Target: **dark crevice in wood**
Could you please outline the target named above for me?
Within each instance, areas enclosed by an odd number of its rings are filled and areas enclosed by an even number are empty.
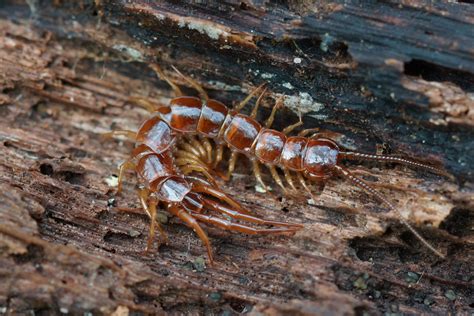
[[[429,62],[422,60],[414,59],[404,64],[404,73],[407,75],[419,77],[425,80],[430,81],[444,82],[448,81],[456,84],[460,87],[467,92],[474,92],[474,75],[468,71],[464,71],[460,69],[453,69]]]

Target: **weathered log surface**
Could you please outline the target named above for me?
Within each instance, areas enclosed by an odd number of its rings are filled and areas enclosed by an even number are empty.
[[[469,314],[473,308],[473,217],[474,113],[473,99],[474,75],[473,7],[465,4],[425,4],[408,2],[369,6],[342,4],[314,5],[309,0],[287,5],[264,1],[210,1],[206,4],[99,1],[92,2],[58,1],[3,1],[0,8],[0,314],[88,314],[167,313],[232,314],[242,312],[273,314],[380,314],[449,313]],[[221,185],[251,210],[267,218],[305,223],[305,229],[291,237],[250,237],[209,228],[217,262],[216,267],[204,267],[205,254],[199,241],[189,229],[171,217],[165,226],[171,242],[144,256],[147,217],[114,212],[113,205],[138,206],[131,178],[123,195],[114,199],[116,166],[127,157],[132,144],[101,139],[100,134],[114,128],[136,128],[148,113],[127,103],[129,96],[150,97],[166,103],[172,91],[146,65],[156,59],[178,83],[183,81],[170,70],[170,63],[199,80],[212,96],[230,104],[264,81],[275,96],[287,94],[286,104],[292,111],[281,112],[276,123],[280,128],[297,119],[296,110],[304,113],[305,127],[318,126],[341,133],[339,139],[345,146],[359,150],[393,152],[444,165],[457,179],[451,180],[397,166],[350,165],[351,169],[385,194],[435,247],[448,254],[444,261],[429,254],[398,222],[396,216],[341,179],[331,179],[319,199],[312,204],[282,198],[276,187],[274,198],[254,191],[254,179],[247,173],[244,160],[232,181]],[[270,111],[264,108],[262,118]]]

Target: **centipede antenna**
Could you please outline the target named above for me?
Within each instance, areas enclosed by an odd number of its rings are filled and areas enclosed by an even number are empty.
[[[414,234],[417,239],[421,242],[430,250],[435,254],[441,258],[445,259],[445,256],[437,250],[424,239],[404,218],[399,210],[381,194],[364,181],[354,176],[350,171],[339,165],[335,165],[335,169],[342,175],[347,179],[349,179],[353,184],[374,196],[376,198],[380,201],[388,206],[391,210],[395,211],[398,215],[400,222],[404,225]]]
[[[172,65],[171,67],[186,81],[195,89],[198,91],[199,95],[203,101],[207,102],[209,98],[207,93],[206,92],[198,82],[187,76],[186,76],[179,71],[176,67]]]
[[[354,152],[340,152],[341,157],[345,159],[354,160],[364,160],[375,161],[392,162],[410,166],[424,169],[432,172],[437,174],[445,176],[449,178],[453,177],[445,171],[434,167],[403,158],[396,157],[392,156],[378,155],[362,153]]]

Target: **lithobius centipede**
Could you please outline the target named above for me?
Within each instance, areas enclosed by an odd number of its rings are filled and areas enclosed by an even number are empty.
[[[268,188],[262,180],[260,165],[265,165],[283,193],[290,194],[300,186],[313,198],[313,194],[307,181],[321,184],[334,175],[341,176],[372,195],[398,214],[399,219],[429,250],[441,257],[445,257],[424,239],[402,216],[399,210],[387,199],[363,180],[358,178],[342,165],[343,160],[372,160],[398,163],[446,175],[443,170],[407,159],[392,156],[371,154],[347,151],[323,133],[314,133],[316,129],[304,129],[295,136],[288,135],[302,124],[302,120],[287,127],[281,132],[271,128],[277,110],[282,104],[280,97],[263,126],[256,119],[257,110],[266,90],[261,84],[231,110],[218,100],[210,99],[204,89],[195,81],[173,68],[185,81],[198,91],[199,97],[184,95],[179,87],[165,75],[158,65],[152,63],[153,68],[160,78],[170,85],[176,95],[167,106],[158,106],[144,99],[132,100],[155,114],[145,120],[137,132],[122,130],[109,132],[107,136],[122,135],[134,139],[136,146],[130,158],[120,166],[119,192],[125,169],[135,170],[144,186],[139,195],[143,208],[152,219],[147,250],[153,238],[157,203],[161,202],[170,213],[180,218],[197,233],[207,248],[209,259],[212,264],[212,254],[208,239],[198,222],[211,224],[226,229],[252,234],[291,233],[301,229],[302,225],[263,220],[253,216],[239,203],[221,190],[215,182],[216,174],[228,180],[234,171],[238,155],[244,155],[251,160],[256,181],[264,188]],[[227,146],[231,152],[226,176],[214,170],[223,159],[223,152]],[[251,98],[259,95],[250,116],[239,113]],[[274,228],[255,228],[234,222],[235,219],[263,225],[272,225]],[[286,188],[277,168],[281,170],[290,189]],[[202,174],[206,179],[195,177],[192,173]],[[218,216],[223,214],[230,216],[233,220]]]

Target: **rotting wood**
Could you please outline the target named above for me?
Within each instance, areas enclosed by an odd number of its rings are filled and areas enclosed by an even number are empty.
[[[471,8],[438,4],[427,9],[408,4],[406,10],[393,5],[361,8],[341,4],[315,8],[306,18],[277,5],[235,5],[227,1],[210,8],[189,4],[135,2],[102,2],[101,10],[94,16],[95,6],[61,1],[55,6],[10,1],[0,6],[0,112],[0,202],[0,309],[9,313],[90,313],[99,314],[181,312],[185,313],[258,312],[269,314],[354,314],[390,312],[411,313],[468,313],[472,297],[473,222],[471,132],[465,111],[452,110],[459,104],[443,92],[450,88],[465,98],[461,105],[470,109],[469,83],[474,72],[467,42],[463,42],[463,27],[473,24]],[[247,206],[268,218],[306,223],[305,230],[292,237],[252,237],[209,229],[217,260],[217,267],[204,267],[204,249],[193,233],[172,217],[165,226],[172,241],[143,256],[148,222],[146,216],[123,214],[112,210],[114,205],[137,207],[133,180],[129,180],[123,195],[114,199],[115,167],[128,156],[131,146],[125,142],[104,140],[98,135],[115,127],[135,129],[147,113],[126,103],[129,96],[146,96],[166,103],[172,93],[145,64],[156,57],[172,77],[183,84],[168,66],[172,63],[185,72],[194,74],[213,96],[230,104],[262,81],[268,81],[273,94],[289,94],[290,105],[306,105],[306,127],[317,125],[342,133],[344,145],[372,152],[375,144],[389,144],[395,152],[423,155],[424,160],[444,161],[463,186],[439,177],[395,166],[351,165],[352,169],[397,204],[429,241],[449,255],[444,262],[419,249],[420,245],[397,221],[396,217],[359,190],[338,179],[330,180],[319,200],[312,205],[293,200],[273,198],[254,192],[254,181],[242,165],[233,181],[222,186]],[[407,33],[424,21],[416,13],[433,22],[459,23],[460,32],[450,35],[451,43],[424,40],[416,31],[410,35],[419,45],[397,37],[371,42],[378,56],[367,45],[357,44],[356,38],[375,39],[362,31],[368,27],[390,33],[382,24],[391,23],[397,32]],[[426,58],[432,70],[414,79],[413,61]],[[425,89],[423,79],[430,87],[442,84],[439,100],[424,99]],[[214,23],[242,41],[213,38]],[[434,77],[460,65],[464,68],[440,81]],[[341,24],[345,17],[354,20],[354,40],[348,27]],[[295,114],[280,113],[279,126],[288,123],[284,116],[297,120]],[[432,119],[443,119],[447,124],[431,124]],[[419,84],[411,89],[406,80]],[[438,47],[440,55],[429,54]],[[373,20],[376,11],[384,13]]]

